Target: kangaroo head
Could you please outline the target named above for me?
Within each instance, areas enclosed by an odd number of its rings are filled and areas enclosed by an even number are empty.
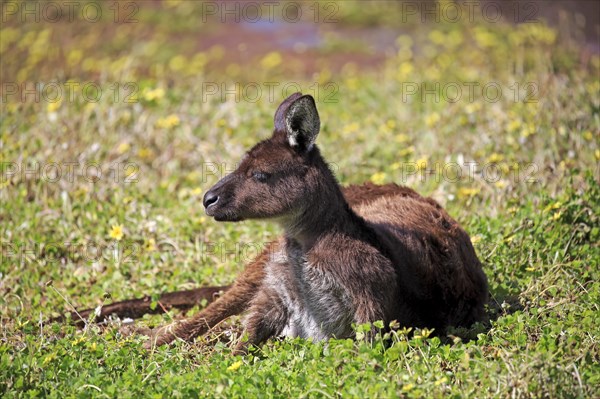
[[[320,129],[320,121],[314,99],[309,95],[296,93],[289,97],[280,105],[275,114],[275,127],[272,137],[255,145],[244,157],[236,170],[219,181],[205,194],[203,201],[207,214],[219,221],[237,221],[247,219],[270,218],[285,218],[301,212],[305,206],[319,189],[318,171],[323,167],[324,163],[315,145],[315,141]]]

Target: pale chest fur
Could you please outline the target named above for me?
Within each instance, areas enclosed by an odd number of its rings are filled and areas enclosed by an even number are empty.
[[[274,253],[266,267],[265,285],[277,295],[286,310],[287,320],[281,336],[309,338],[316,340],[322,340],[333,337],[344,338],[353,335],[351,326],[354,314],[353,305],[345,290],[332,275],[320,269],[318,265],[312,264],[298,248],[288,248]]]

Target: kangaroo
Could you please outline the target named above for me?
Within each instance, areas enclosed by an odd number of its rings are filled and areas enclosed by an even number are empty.
[[[258,345],[273,336],[303,337],[315,340],[353,337],[353,324],[362,324],[381,320],[388,324],[394,320],[405,327],[429,327],[441,332],[448,326],[468,326],[483,319],[488,293],[487,280],[467,233],[433,199],[425,198],[408,188],[395,185],[377,186],[371,184],[343,191],[322,156],[315,142],[320,130],[320,120],[314,98],[297,92],[286,99],[275,112],[273,136],[255,145],[247,154],[236,170],[222,179],[205,194],[203,201],[207,215],[218,221],[235,222],[250,219],[274,220],[282,226],[284,234],[277,242],[269,244],[263,253],[251,264],[229,291],[194,318],[159,329],[148,345],[167,343],[176,338],[190,339],[203,333],[228,316],[248,311],[244,322],[247,339],[238,344],[236,351],[243,354],[250,345]]]

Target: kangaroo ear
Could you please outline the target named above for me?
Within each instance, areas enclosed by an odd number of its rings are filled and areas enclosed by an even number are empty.
[[[275,131],[284,132],[286,131],[285,117],[290,106],[292,102],[301,97],[302,97],[302,93],[298,92],[291,95],[282,102],[279,106],[275,114],[274,119]]]
[[[290,146],[306,152],[311,150],[315,142],[320,129],[320,120],[314,99],[309,95],[304,95],[294,100],[290,105],[285,115],[285,130],[287,137]]]

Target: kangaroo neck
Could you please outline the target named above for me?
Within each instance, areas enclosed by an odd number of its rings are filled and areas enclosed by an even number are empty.
[[[305,252],[311,249],[324,234],[331,233],[355,232],[360,218],[354,213],[346,201],[339,186],[332,173],[328,170],[320,171],[318,176],[319,182],[318,188],[300,209],[284,223],[285,235],[287,240],[297,242]]]

